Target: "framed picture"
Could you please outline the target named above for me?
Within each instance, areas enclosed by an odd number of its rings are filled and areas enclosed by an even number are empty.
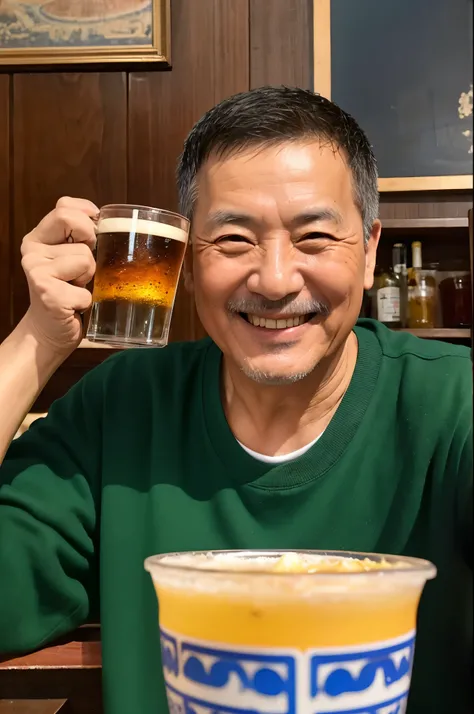
[[[356,118],[369,137],[378,160],[381,191],[468,189],[473,188],[473,0],[317,0],[313,0],[314,14],[314,90],[331,99]]]
[[[170,0],[0,0],[0,66],[68,64],[123,62],[158,62],[170,65]]]

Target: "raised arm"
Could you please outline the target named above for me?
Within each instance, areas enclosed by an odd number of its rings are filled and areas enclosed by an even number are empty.
[[[101,388],[100,379],[91,374],[76,385],[67,396],[53,405],[47,418],[39,420],[17,441],[12,439],[32,404],[53,373],[75,348],[82,337],[81,312],[89,306],[92,297],[86,287],[94,272],[95,264],[91,250],[95,243],[93,217],[99,209],[87,200],[64,198],[22,242],[23,265],[29,285],[30,307],[21,322],[0,347],[0,653],[20,652],[38,647],[52,638],[76,626],[86,618],[97,602],[96,540],[99,496],[100,410]]]
[[[85,287],[95,272],[95,263],[91,250],[95,243],[95,233],[92,218],[98,211],[97,206],[87,200],[67,198],[59,199],[56,208],[43,219],[36,228],[24,238],[22,245],[22,264],[28,281],[30,296],[30,306],[24,318],[10,335],[0,346],[0,464],[13,437],[31,406],[54,372],[79,344],[82,334],[82,325],[80,313],[90,307],[91,295]]]

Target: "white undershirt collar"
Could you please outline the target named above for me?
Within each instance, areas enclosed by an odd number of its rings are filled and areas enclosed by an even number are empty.
[[[308,444],[296,450],[286,454],[273,456],[266,455],[252,450],[237,440],[240,446],[252,457],[262,462],[272,464],[279,464],[291,461],[301,456],[305,453],[318,441],[322,434],[321,434]]]

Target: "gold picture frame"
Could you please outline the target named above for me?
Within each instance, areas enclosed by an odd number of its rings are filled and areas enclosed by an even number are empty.
[[[331,100],[331,0],[313,0],[313,90]],[[443,190],[461,190],[473,188],[473,175],[424,176],[379,178],[379,188],[380,192]]]
[[[171,8],[168,0],[4,0],[4,9],[0,0],[0,68],[9,66],[62,65],[92,63],[153,62],[171,65],[170,34]]]

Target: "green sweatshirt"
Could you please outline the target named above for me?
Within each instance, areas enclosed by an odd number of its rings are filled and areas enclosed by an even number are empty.
[[[17,653],[40,647],[99,614],[102,627],[105,706],[107,714],[162,714],[167,708],[161,671],[155,594],[142,562],[152,553],[204,549],[342,549],[411,555],[433,560],[439,576],[425,588],[420,610],[412,692],[407,714],[462,714],[470,712],[472,536],[472,366],[468,349],[398,334],[365,319],[355,327],[360,349],[351,385],[326,431],[310,450],[292,462],[274,465],[257,461],[240,447],[226,421],[218,389],[222,354],[211,340],[171,345],[161,350],[131,350],[113,356],[86,376],[20,439],[12,443],[0,472],[0,653]]]

